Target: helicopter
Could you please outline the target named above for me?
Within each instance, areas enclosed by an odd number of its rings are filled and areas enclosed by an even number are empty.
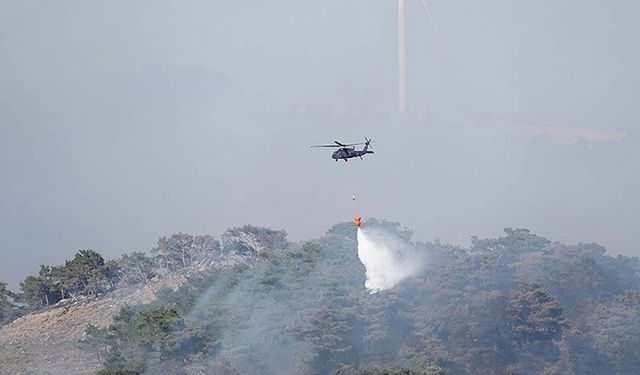
[[[338,141],[334,141],[335,144],[331,145],[312,145],[311,148],[318,147],[338,147],[337,151],[333,152],[332,157],[336,162],[342,158],[346,163],[350,158],[360,157],[362,160],[362,156],[368,154],[374,154],[374,152],[370,150],[371,146],[372,140],[365,137],[365,142],[363,143],[344,144]],[[354,146],[358,145],[364,145],[364,148],[361,150],[356,150]]]

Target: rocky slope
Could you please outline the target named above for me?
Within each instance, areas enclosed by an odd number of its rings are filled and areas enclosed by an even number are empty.
[[[164,288],[177,289],[185,280],[184,276],[174,275],[152,280],[145,284],[117,290],[95,299],[85,299],[63,300],[57,305],[45,311],[24,316],[7,325],[0,328],[0,375],[33,374],[43,375],[48,374],[94,374],[100,366],[100,362],[96,356],[79,348],[78,343],[84,336],[85,329],[88,324],[104,327],[110,324],[113,318],[123,306],[150,302],[154,300],[158,291]]]

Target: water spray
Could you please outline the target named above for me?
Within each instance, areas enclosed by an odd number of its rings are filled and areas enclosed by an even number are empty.
[[[424,256],[410,244],[403,241],[391,233],[381,229],[373,228],[364,228],[357,227],[358,256],[365,268],[366,277],[365,287],[369,293],[375,293],[390,289],[402,281],[419,273],[424,263]]]

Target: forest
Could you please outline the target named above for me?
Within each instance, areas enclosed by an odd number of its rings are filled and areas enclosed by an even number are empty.
[[[0,321],[3,325],[22,315],[46,309],[65,299],[97,298],[119,288],[131,287],[176,273],[186,275],[187,281],[176,290],[164,289],[153,303],[123,307],[109,327],[86,326],[86,336],[77,344],[104,363],[98,374],[514,374],[639,374],[640,366],[640,260],[634,257],[610,256],[602,246],[590,243],[567,245],[538,236],[525,229],[506,228],[502,237],[489,239],[473,237],[468,248],[433,242],[412,241],[412,231],[395,222],[371,219],[363,225],[386,231],[421,252],[425,263],[419,274],[398,284],[392,289],[372,294],[364,290],[365,270],[358,258],[354,224],[337,223],[321,237],[310,241],[289,242],[285,231],[247,225],[227,230],[218,238],[208,235],[197,236],[181,233],[159,238],[157,245],[148,252],[135,252],[107,261],[95,250],[79,250],[74,258],[56,266],[42,265],[37,275],[26,277],[15,294],[0,282]]]

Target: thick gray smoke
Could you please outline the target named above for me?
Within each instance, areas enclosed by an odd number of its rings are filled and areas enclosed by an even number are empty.
[[[418,273],[424,264],[424,259],[422,255],[408,243],[402,241],[391,234],[380,229],[364,229],[358,228],[357,234],[358,248],[358,255],[366,270],[366,276],[365,287],[371,294],[392,288],[401,281]]]

